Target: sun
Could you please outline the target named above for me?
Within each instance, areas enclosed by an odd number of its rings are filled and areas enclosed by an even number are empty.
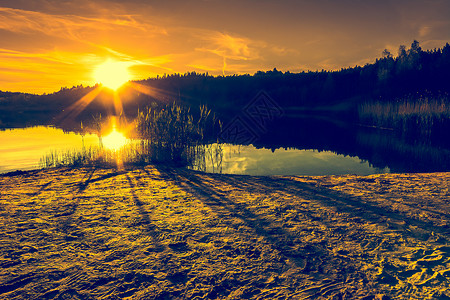
[[[96,68],[93,75],[95,80],[100,83],[104,86],[109,88],[115,90],[131,79],[129,74],[128,69],[129,64],[125,62],[121,62],[112,60],[108,60]]]

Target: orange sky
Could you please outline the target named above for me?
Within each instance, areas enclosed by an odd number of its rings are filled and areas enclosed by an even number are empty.
[[[399,44],[409,45],[415,39],[419,40],[423,48],[427,49],[444,46],[450,39],[450,1],[438,0],[382,0],[378,1],[348,0],[335,1],[327,0],[229,0],[225,1],[211,0],[134,0],[128,1],[46,0],[0,0],[0,90],[39,93],[49,93],[78,84],[92,85],[96,82],[92,75],[94,68],[109,58],[126,62],[134,79],[142,79],[167,73],[195,71],[219,75],[241,74],[276,68],[283,71],[299,72],[305,70],[335,69],[372,62],[386,47],[396,55]]]

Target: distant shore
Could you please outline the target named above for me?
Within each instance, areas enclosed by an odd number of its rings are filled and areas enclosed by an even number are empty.
[[[149,166],[125,170],[84,168],[76,169],[62,168],[14,172],[0,175],[0,230],[2,234],[0,246],[0,298],[17,299],[98,298],[121,299],[203,299],[287,299],[349,299],[438,299],[450,296],[450,173],[353,175],[337,176],[252,176],[208,174],[182,169]]]

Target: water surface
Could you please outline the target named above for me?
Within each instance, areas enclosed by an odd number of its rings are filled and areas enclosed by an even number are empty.
[[[280,124],[265,135],[261,136],[253,145],[236,145],[224,144],[223,149],[223,160],[220,168],[208,161],[202,170],[209,172],[220,172],[229,174],[264,175],[332,175],[351,174],[364,175],[393,172],[397,173],[420,172],[437,172],[450,171],[450,148],[423,141],[407,141],[389,131],[367,129],[350,126],[335,125],[325,122],[313,123],[301,119],[292,123]],[[40,126],[28,128],[0,130],[0,173],[38,168],[40,159],[51,152],[70,150],[99,145],[98,135],[88,134],[82,135],[51,127]]]
[[[18,170],[28,170],[38,168],[40,159],[53,151],[62,151],[76,149],[82,149],[83,143],[87,147],[100,144],[97,135],[90,134],[82,135],[71,132],[65,132],[61,129],[44,126],[37,126],[26,128],[0,130],[0,173]]]
[[[289,149],[280,148],[275,150],[267,149],[262,148],[258,149],[251,145],[244,146],[232,145],[223,145],[223,160],[220,167],[207,160],[206,172],[221,172],[227,174],[260,175],[335,175],[349,174],[364,175],[383,173],[390,173],[389,168],[375,168],[369,162],[362,160],[356,156],[341,155],[328,151]]]

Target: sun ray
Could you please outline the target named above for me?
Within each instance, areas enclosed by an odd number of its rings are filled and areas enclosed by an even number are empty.
[[[103,89],[101,86],[97,86],[97,87],[84,96],[74,103],[68,108],[60,113],[59,115],[55,117],[55,121],[57,125],[58,124],[67,120],[73,120],[92,102],[99,94],[102,90]]]
[[[113,100],[115,113],[116,115],[120,115],[124,113],[123,106],[122,102],[119,95],[117,91],[114,91],[113,96]]]
[[[166,102],[169,102],[175,98],[179,98],[181,94],[177,93],[172,93],[158,89],[154,87],[150,87],[139,83],[130,81],[128,85],[140,93],[150,96],[158,100]]]

